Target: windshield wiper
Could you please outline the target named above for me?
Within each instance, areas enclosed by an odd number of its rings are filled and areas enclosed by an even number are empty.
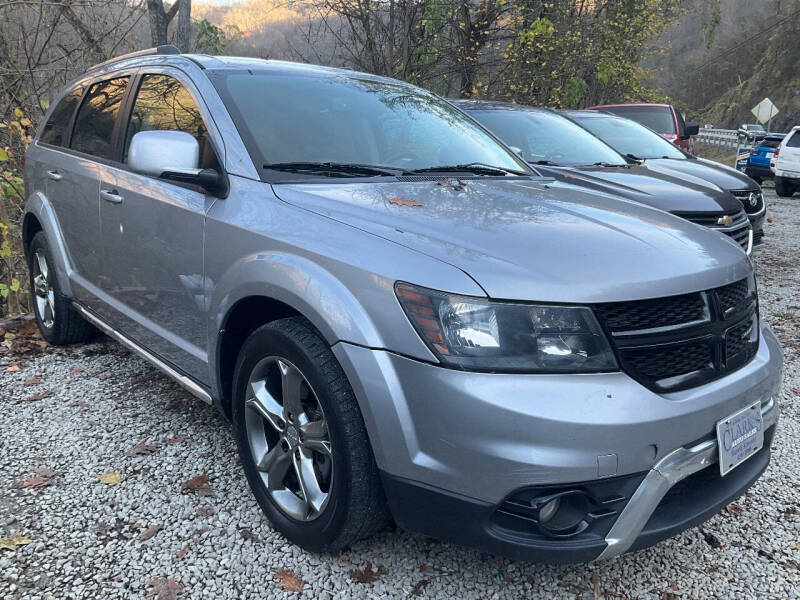
[[[287,162],[283,163],[278,163],[264,164],[263,169],[302,173],[328,173],[332,176],[350,176],[354,177],[365,176],[395,176],[403,174],[403,170],[380,166],[362,164],[346,163],[324,162]]]
[[[478,162],[473,163],[450,165],[445,165],[409,170],[405,173],[415,174],[433,172],[468,172],[481,175],[505,175],[509,174],[520,175],[529,175],[525,172],[485,164]]]
[[[624,156],[632,161],[637,163],[644,162],[645,159],[634,154],[630,153],[626,153]]]
[[[609,167],[625,167],[629,165],[625,164],[620,164],[610,163],[602,161],[599,161],[594,163],[590,166],[598,166],[606,168]]]
[[[541,160],[533,161],[532,164],[547,166],[562,166],[561,164],[550,160],[542,159],[544,160]]]

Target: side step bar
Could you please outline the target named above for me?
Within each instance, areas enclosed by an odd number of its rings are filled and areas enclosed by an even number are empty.
[[[128,348],[136,354],[149,362],[191,393],[209,405],[213,405],[213,401],[209,393],[193,380],[179,372],[155,355],[110,326],[98,317],[74,301],[73,306],[84,318],[106,334]]]

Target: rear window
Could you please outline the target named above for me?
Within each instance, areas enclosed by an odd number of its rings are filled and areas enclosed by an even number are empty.
[[[100,158],[113,159],[113,134],[122,102],[128,82],[129,77],[122,77],[94,84],[90,88],[79,110],[75,123],[74,131],[71,142],[71,148]]]
[[[796,147],[794,148],[800,147],[800,131],[797,131],[787,140],[786,145],[788,147]]]
[[[64,146],[68,143],[69,131],[72,117],[83,93],[83,88],[78,88],[65,95],[58,103],[54,109],[48,121],[44,127],[39,141],[45,143],[57,146]]]
[[[782,140],[780,139],[765,139],[758,144],[759,146],[767,148],[777,148],[780,144]]]
[[[622,106],[600,109],[635,121],[661,134],[676,134],[675,123],[671,109],[665,106]]]

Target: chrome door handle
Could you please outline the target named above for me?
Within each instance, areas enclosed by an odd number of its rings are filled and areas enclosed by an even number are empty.
[[[63,177],[58,171],[54,170],[49,170],[51,171],[47,171],[47,175],[51,180],[56,181],[60,181]]]
[[[100,190],[100,197],[108,202],[115,204],[119,204],[123,202],[123,197],[115,192],[116,190],[111,191],[107,190]]]

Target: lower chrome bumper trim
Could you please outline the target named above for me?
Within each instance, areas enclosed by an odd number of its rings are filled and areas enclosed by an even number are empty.
[[[687,477],[717,462],[718,458],[718,450],[716,438],[712,438],[689,448],[682,447],[675,450],[663,458],[650,470],[636,490],[608,533],[605,539],[607,546],[595,560],[603,560],[623,554],[632,546],[663,498],[671,487]],[[761,408],[762,418],[776,406],[772,396]]]

